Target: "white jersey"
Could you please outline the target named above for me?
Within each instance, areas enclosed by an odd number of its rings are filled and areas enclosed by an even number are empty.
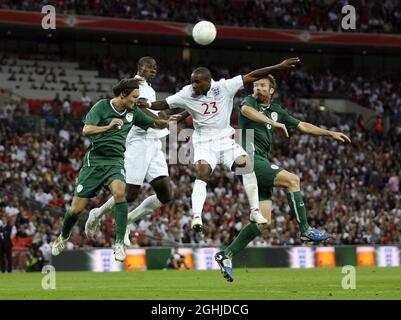
[[[218,81],[212,81],[210,89],[206,95],[196,96],[191,85],[187,85],[175,94],[166,98],[166,101],[170,108],[182,108],[188,111],[193,118],[193,122],[195,130],[194,137],[194,143],[211,138],[219,138],[228,137],[234,134],[234,130],[230,125],[230,119],[233,108],[233,99],[238,90],[243,88],[243,83],[242,76],[240,75],[230,79],[222,79]]]
[[[159,129],[149,128],[147,131],[141,128],[133,125],[127,137],[128,142],[138,137],[155,138],[161,138],[169,134],[169,130],[167,128],[163,129]],[[146,80],[139,82],[139,90],[140,94],[139,98],[144,98],[148,100],[146,101],[152,102],[156,101],[156,95],[155,91],[149,84]],[[158,111],[147,109],[148,110],[158,116]],[[138,77],[137,75],[133,78],[137,79]]]

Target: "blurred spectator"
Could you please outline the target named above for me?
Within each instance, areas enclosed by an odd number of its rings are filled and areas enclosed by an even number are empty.
[[[399,178],[400,174],[397,175],[395,171],[394,170],[388,182],[391,190],[392,191],[395,193],[399,192]]]
[[[189,270],[189,268],[186,263],[185,261],[185,257],[181,254],[179,253],[179,249],[178,247],[174,247],[176,248],[172,249],[172,253],[169,258],[167,262],[167,269],[180,270],[185,269]]]
[[[384,130],[383,125],[383,121],[381,117],[379,116],[377,116],[375,122],[375,128],[376,138],[379,144],[380,143],[381,143],[383,135]]]
[[[26,271],[29,272],[41,272],[43,268],[43,267],[47,261],[45,259],[42,252],[39,247],[37,243],[31,243],[33,244],[29,245],[29,250],[27,254],[26,261]]]
[[[81,101],[81,105],[87,109],[89,109],[91,106],[92,101],[90,97],[88,96],[86,92],[83,92],[82,94]]]
[[[6,272],[12,272],[12,231],[13,227],[8,220],[6,216],[2,216],[0,222],[0,265],[2,273]]]
[[[362,115],[359,115],[357,124],[358,126],[358,130],[362,132],[364,132],[366,128],[366,125],[364,119]]]
[[[69,114],[71,113],[72,109],[71,103],[71,99],[69,94],[67,94],[67,95],[64,99],[63,105],[63,109],[64,113],[68,115]]]

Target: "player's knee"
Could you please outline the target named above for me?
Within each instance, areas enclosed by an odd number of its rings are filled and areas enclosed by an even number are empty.
[[[172,197],[170,189],[169,191],[161,194],[157,194],[157,197],[159,201],[163,204],[166,204],[172,200]]]
[[[253,172],[253,170],[252,163],[250,158],[246,156],[241,156],[234,162],[232,170],[241,175],[246,174]]]
[[[83,210],[84,209],[80,207],[75,205],[73,205],[69,208],[68,213],[71,215],[79,215]]]
[[[242,156],[238,157],[235,161],[235,165],[242,168],[243,166],[244,168],[247,164],[247,157],[245,156]]]
[[[288,182],[288,188],[292,191],[299,190],[300,188],[300,179],[297,175],[293,174],[292,173]]]
[[[125,189],[121,189],[123,188],[115,190],[114,189],[113,194],[112,192],[114,198],[117,203],[125,201],[126,197],[125,193]]]
[[[208,181],[208,179],[211,173],[209,166],[201,164],[196,166],[196,178],[204,181]]]

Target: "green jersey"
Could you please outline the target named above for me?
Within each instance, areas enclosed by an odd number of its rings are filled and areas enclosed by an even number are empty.
[[[155,119],[142,112],[139,108],[135,108],[132,110],[126,110],[122,112],[119,112],[114,108],[110,99],[101,99],[93,106],[87,114],[84,121],[85,125],[104,126],[109,125],[113,118],[120,118],[124,123],[121,128],[117,128],[117,127],[106,132],[95,135],[89,137],[91,145],[85,156],[84,163],[83,165],[89,167],[94,166],[117,165],[124,165],[124,160],[125,144],[127,136],[132,126],[135,125],[145,130],[152,126],[155,120]]]
[[[239,126],[242,131],[242,145],[245,150],[250,150],[249,145],[250,142],[246,141],[246,133],[247,129],[254,129],[254,141],[252,146],[251,144],[251,150],[256,153],[254,154],[267,158],[270,151],[273,137],[273,128],[268,123],[267,125],[253,121],[246,117],[240,113],[239,120]],[[245,105],[253,108],[273,120],[285,124],[288,128],[293,128],[299,125],[300,121],[292,116],[277,103],[271,103],[268,105],[259,104],[253,96],[249,95],[242,101],[241,106]]]

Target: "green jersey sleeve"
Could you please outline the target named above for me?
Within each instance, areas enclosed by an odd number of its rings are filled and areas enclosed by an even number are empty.
[[[278,120],[278,121],[282,123],[287,127],[292,128],[296,128],[299,124],[301,121],[298,119],[289,114],[287,111],[282,108],[281,109],[280,116]]]
[[[140,108],[135,108],[134,110],[134,114],[135,118],[134,119],[133,124],[145,130],[146,130],[154,125],[155,119],[147,115],[142,111],[141,112]]]
[[[87,114],[83,122],[84,122],[85,125],[92,125],[97,126],[99,123],[101,119],[101,109],[102,105],[98,102],[93,106]]]

